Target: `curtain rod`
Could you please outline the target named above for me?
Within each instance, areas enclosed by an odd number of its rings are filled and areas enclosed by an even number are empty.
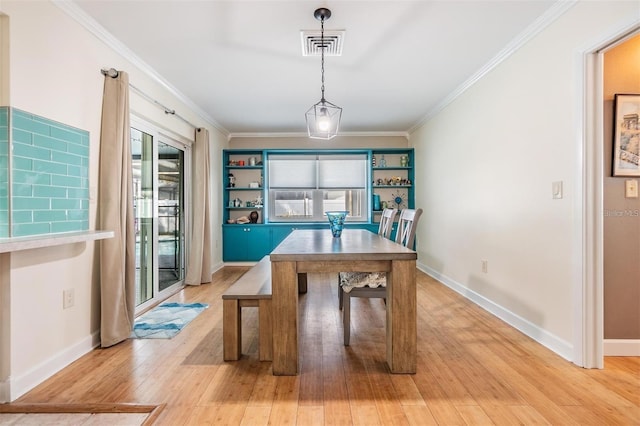
[[[199,130],[200,128],[189,121],[175,112],[175,110],[167,107],[161,103],[145,93],[134,85],[129,82],[129,87],[140,95],[147,100],[159,106],[164,110],[165,114],[169,114],[172,115],[186,123],[195,129]],[[101,73],[106,76],[113,78],[117,78],[119,74],[119,71],[113,68],[105,69],[107,68],[101,68]]]

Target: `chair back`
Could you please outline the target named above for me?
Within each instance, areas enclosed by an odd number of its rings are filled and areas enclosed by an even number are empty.
[[[420,207],[418,210],[410,209],[402,209],[400,216],[396,236],[396,243],[401,244],[406,247],[413,249],[416,230],[418,221],[423,211]]]
[[[378,235],[382,236],[387,239],[390,238],[395,217],[397,213],[397,209],[393,208],[388,208],[383,210],[380,220],[378,232]]]

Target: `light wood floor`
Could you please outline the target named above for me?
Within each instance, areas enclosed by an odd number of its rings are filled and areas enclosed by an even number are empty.
[[[244,309],[243,359],[236,362],[222,362],[221,293],[247,269],[228,266],[214,275],[214,283],[185,289],[171,299],[177,301],[209,303],[210,307],[172,340],[130,340],[108,349],[98,349],[83,357],[21,398],[20,403],[110,403],[167,404],[155,423],[160,425],[207,424],[251,425],[282,424],[317,425],[327,424],[392,425],[467,424],[640,425],[640,358],[606,358],[604,370],[588,370],[574,366],[422,273],[418,272],[418,362],[416,375],[390,375],[385,364],[384,305],[380,299],[357,299],[353,301],[351,347],[343,347],[335,277],[328,275],[309,275],[309,293],[300,298],[301,334],[301,375],[293,377],[273,377],[270,362],[258,362],[256,309]]]

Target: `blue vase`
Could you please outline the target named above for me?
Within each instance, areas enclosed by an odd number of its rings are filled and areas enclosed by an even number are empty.
[[[381,210],[380,195],[378,194],[373,194],[373,210],[375,211],[379,211]]]
[[[348,211],[328,211],[324,213],[327,215],[329,222],[331,231],[334,238],[339,238],[343,229],[344,224]]]

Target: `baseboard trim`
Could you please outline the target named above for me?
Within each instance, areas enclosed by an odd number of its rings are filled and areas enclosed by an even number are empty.
[[[565,359],[572,362],[573,348],[570,343],[549,332],[479,294],[457,282],[449,277],[438,272],[424,264],[418,263],[417,265],[418,269],[430,276],[461,295],[508,324]]]
[[[10,384],[8,380],[4,380],[0,382],[0,404],[2,404],[6,403],[10,401]]]
[[[0,397],[3,392],[3,386],[5,397],[0,401],[9,402],[15,400],[84,355],[91,351],[97,346],[95,342],[99,342],[99,333],[96,332],[82,339],[75,344],[61,351],[45,361],[36,366],[24,374],[14,378],[10,378],[0,386]]]
[[[603,348],[604,356],[640,356],[640,339],[604,339],[604,343]]]

